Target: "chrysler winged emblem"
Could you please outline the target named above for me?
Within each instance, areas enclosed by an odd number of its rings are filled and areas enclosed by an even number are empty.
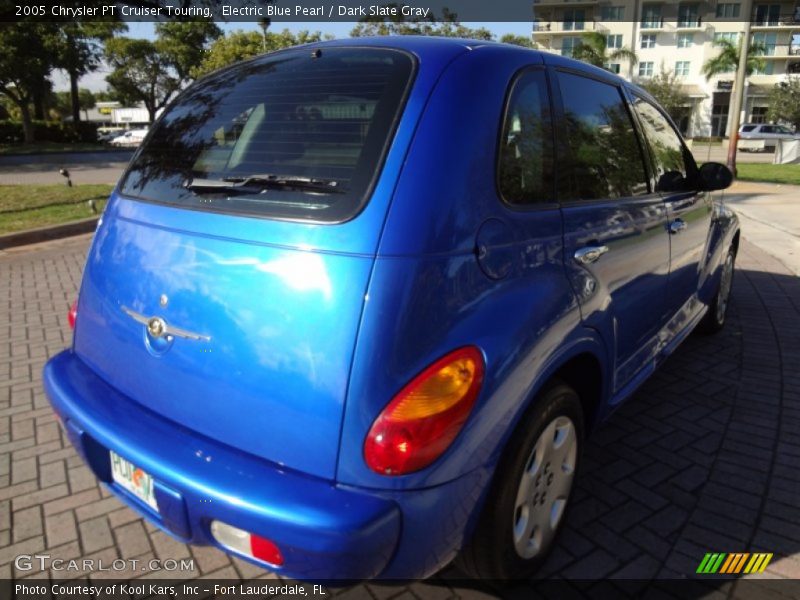
[[[168,341],[176,337],[190,340],[203,341],[207,342],[211,340],[210,336],[200,334],[167,324],[163,318],[156,316],[145,316],[122,305],[121,309],[130,317],[135,321],[143,324],[146,328],[148,333],[154,338],[164,338]]]

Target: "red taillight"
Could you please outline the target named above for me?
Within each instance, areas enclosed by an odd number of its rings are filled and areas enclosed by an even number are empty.
[[[70,329],[74,329],[76,324],[77,314],[77,300],[75,300],[69,309],[68,314],[68,322]]]
[[[380,474],[397,475],[409,473],[426,467],[443,454],[453,441],[465,423],[479,393],[484,373],[484,361],[481,353],[476,347],[463,347],[438,360],[417,376],[399,392],[373,423],[365,441],[364,449],[365,459],[369,467]]]
[[[250,534],[251,554],[256,558],[264,561],[272,565],[279,566],[283,565],[284,559],[279,549],[274,543],[267,539],[261,537],[254,534]]]

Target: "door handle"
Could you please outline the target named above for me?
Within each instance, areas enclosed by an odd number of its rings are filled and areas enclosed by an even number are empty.
[[[608,246],[602,245],[596,246],[587,246],[576,250],[573,256],[576,261],[582,264],[587,265],[596,262],[601,256],[609,251]]]
[[[669,223],[669,234],[676,234],[684,230],[688,227],[687,223],[682,219],[678,218]]]

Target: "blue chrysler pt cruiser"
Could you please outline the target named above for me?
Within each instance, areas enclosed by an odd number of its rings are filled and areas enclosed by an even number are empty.
[[[71,441],[99,479],[128,504],[182,542],[214,545],[281,573],[307,579],[412,578],[430,575],[455,558],[466,572],[485,579],[531,575],[546,555],[563,523],[587,435],[645,380],[694,328],[714,332],[724,324],[739,236],[737,218],[710,192],[728,187],[732,174],[720,164],[697,166],[671,120],[648,94],[608,72],[551,54],[482,41],[394,37],[327,42],[276,52],[216,72],[186,89],[155,124],[115,190],[95,235],[70,323],[74,325],[73,346],[51,359],[44,369],[45,390]]]

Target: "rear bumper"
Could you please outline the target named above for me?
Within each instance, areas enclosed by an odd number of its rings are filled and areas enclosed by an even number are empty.
[[[44,368],[44,389],[75,447],[98,478],[129,505],[183,542],[218,545],[210,533],[210,522],[216,519],[275,541],[286,560],[282,568],[265,567],[295,577],[318,580],[359,579],[381,576],[398,550],[401,534],[401,510],[396,500],[285,470],[273,463],[202,437],[141,407],[104,382],[71,351],[64,351],[50,360]],[[158,513],[112,482],[109,449],[117,453],[154,476]],[[405,563],[402,572],[409,575],[421,566]],[[437,491],[437,497],[446,497],[448,490]],[[189,396],[175,401],[192,401]]]

